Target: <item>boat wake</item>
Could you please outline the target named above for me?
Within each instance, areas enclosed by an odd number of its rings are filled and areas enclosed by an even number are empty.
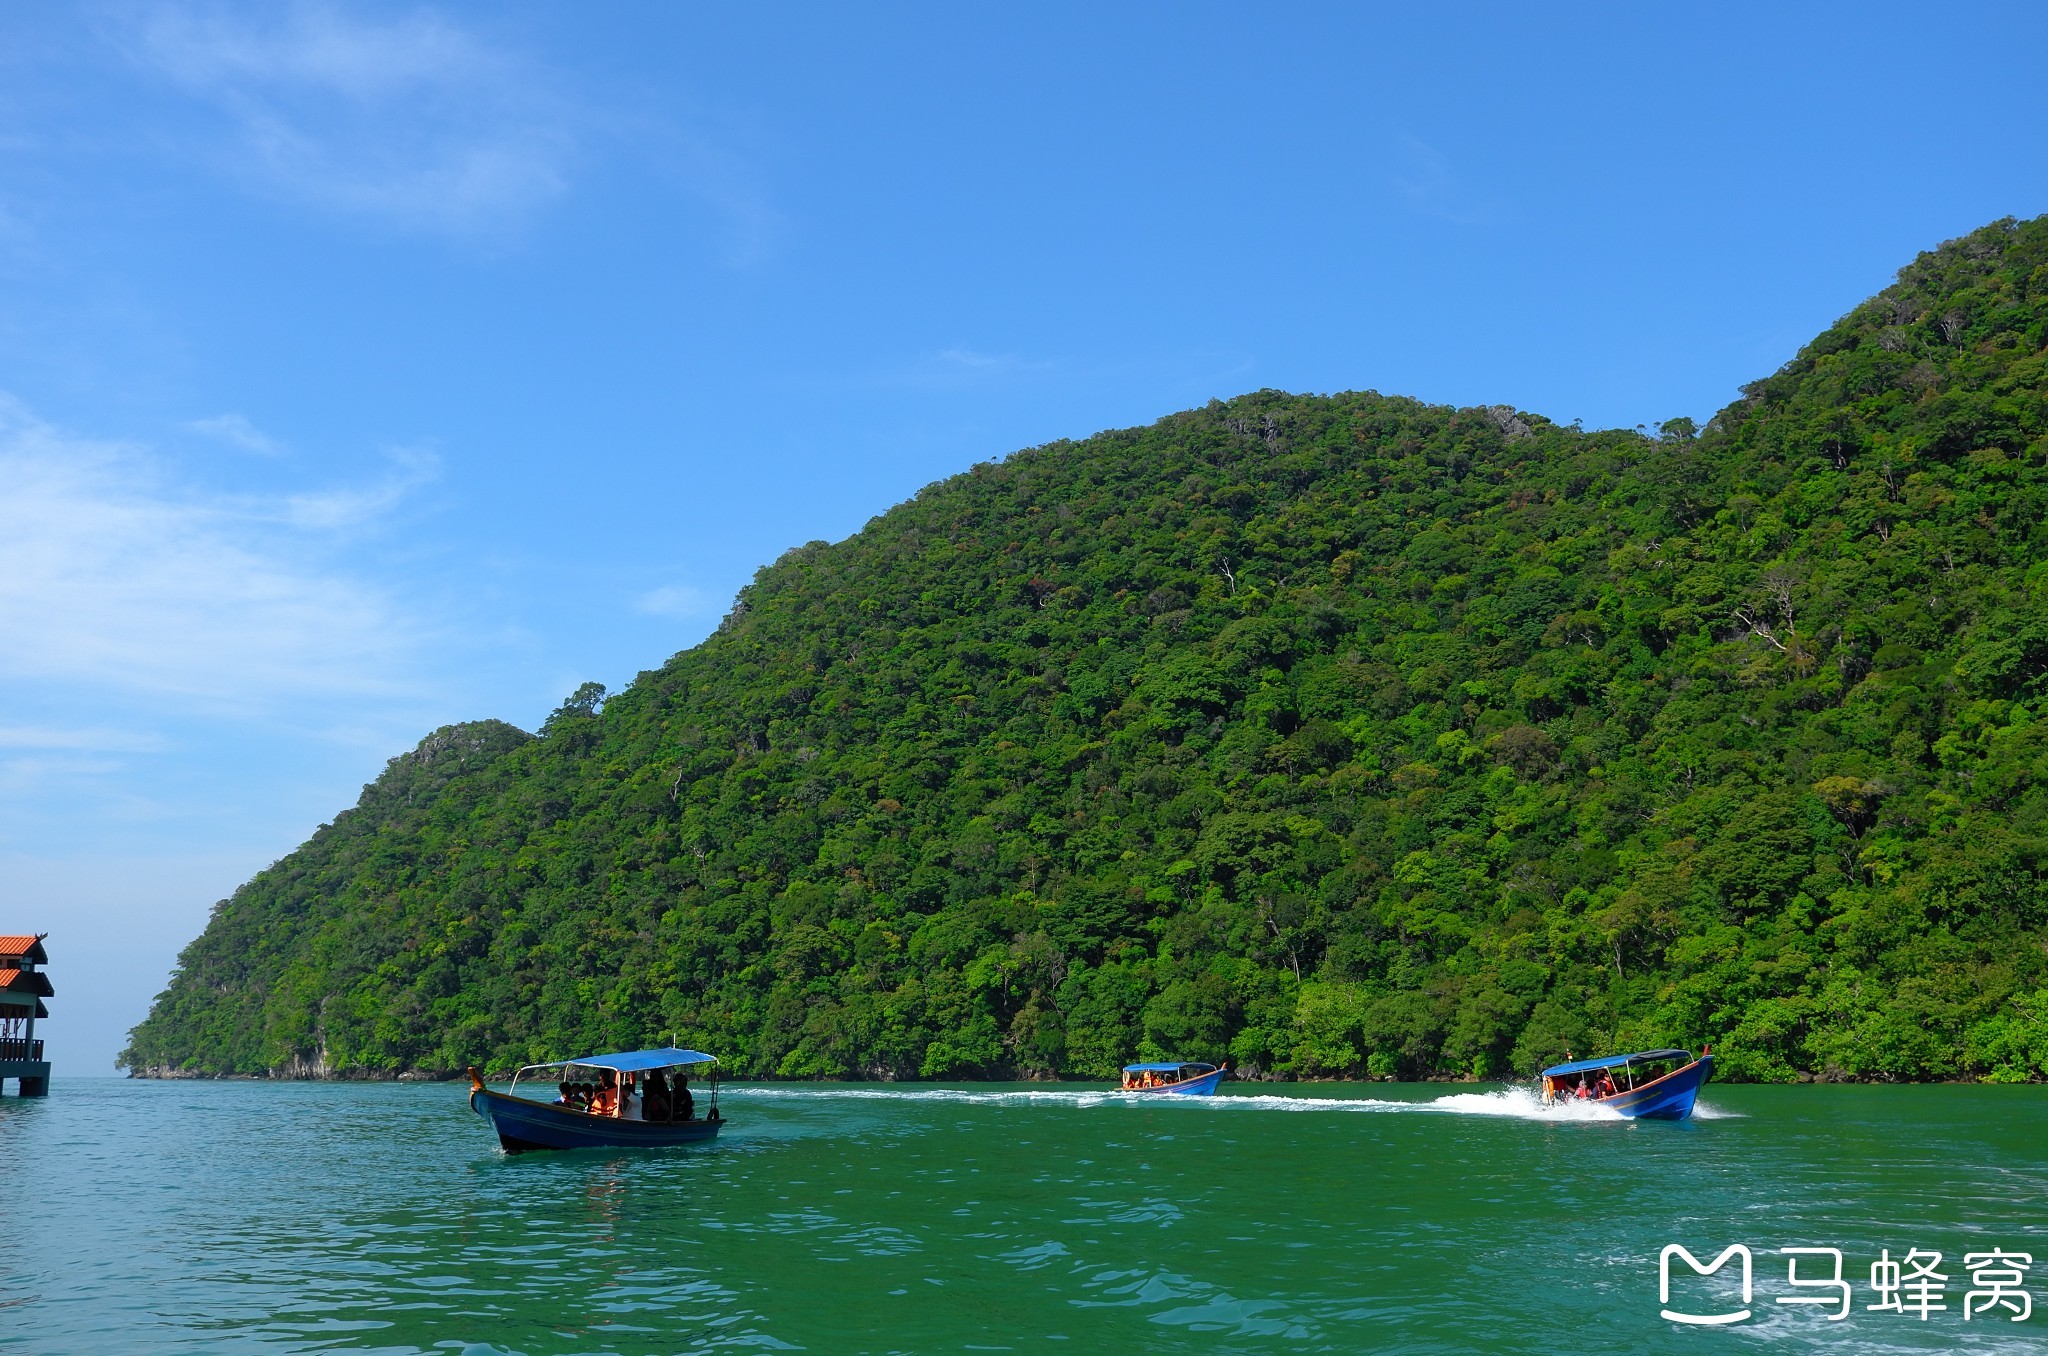
[[[1535,1092],[1525,1088],[1514,1087],[1490,1092],[1451,1094],[1429,1104],[1432,1109],[1459,1114],[1559,1121],[1621,1122],[1628,1119],[1613,1109],[1594,1102],[1562,1101],[1546,1106]]]
[[[727,1084],[723,1096],[753,1100],[854,1100],[1052,1107],[1142,1106],[1218,1112],[1357,1113],[1424,1113],[1513,1118],[1550,1122],[1625,1123],[1628,1119],[1615,1110],[1594,1103],[1564,1102],[1546,1107],[1532,1089],[1513,1087],[1483,1092],[1454,1093],[1430,1099],[1352,1098],[1228,1092],[1212,1097],[1122,1093],[1116,1090],[912,1088],[747,1085]],[[1731,1116],[1700,1103],[1693,1114],[1706,1120]]]

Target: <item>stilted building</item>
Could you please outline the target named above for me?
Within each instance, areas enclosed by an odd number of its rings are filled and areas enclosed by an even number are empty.
[[[43,1057],[43,1042],[34,1036],[36,1019],[50,1015],[41,1000],[54,995],[49,981],[39,968],[49,961],[42,943],[47,934],[0,935],[0,1091],[4,1091],[5,1079],[17,1079],[22,1097],[47,1096],[51,1066]]]

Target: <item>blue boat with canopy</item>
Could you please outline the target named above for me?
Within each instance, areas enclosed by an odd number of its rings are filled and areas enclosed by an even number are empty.
[[[1192,1096],[1214,1095],[1227,1067],[1201,1062],[1152,1062],[1124,1065],[1121,1090],[1127,1092]]]
[[[469,1107],[492,1126],[504,1150],[659,1147],[711,1141],[723,1125],[717,1102],[717,1061],[711,1054],[671,1047],[595,1055],[528,1066],[517,1071],[507,1093],[489,1089],[476,1069],[470,1068]],[[520,1093],[521,1082],[554,1095],[551,1101]],[[694,1078],[703,1092],[702,1102],[691,1086]]]
[[[1698,1092],[1711,1076],[1714,1056],[1704,1047],[1697,1058],[1684,1049],[1666,1048],[1570,1062],[1542,1070],[1542,1097],[1546,1106],[1576,1103],[1604,1106],[1630,1118],[1682,1120],[1692,1116]]]

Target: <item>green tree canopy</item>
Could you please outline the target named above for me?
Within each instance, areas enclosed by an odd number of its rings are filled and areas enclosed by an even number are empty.
[[[1265,390],[1134,428],[1028,450],[932,485],[843,543],[801,546],[758,574],[715,635],[610,697],[587,684],[533,737],[491,722],[436,731],[300,849],[221,903],[123,1056],[133,1071],[310,1073],[495,1068],[676,1035],[751,1073],[796,1077],[1103,1075],[1134,1056],[1216,1058],[1275,1075],[1498,1075],[1578,1050],[1713,1043],[1731,1077],[2040,1078],[2048,1042],[2048,220],[1997,223],[1929,252],[1707,424],[1590,433],[1505,407],[1454,409],[1368,392],[1309,398]]]

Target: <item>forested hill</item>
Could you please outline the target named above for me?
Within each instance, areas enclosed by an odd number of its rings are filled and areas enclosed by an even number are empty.
[[[531,737],[496,722],[439,730],[308,842],[220,905],[122,1058],[136,1073],[384,1073],[506,1066],[677,1036],[747,1072],[794,1077],[1104,1075],[1133,1056],[1205,1058],[1287,1075],[1502,1075],[1574,1052],[1712,1042],[1729,1077],[2040,1078],[2048,1045],[2048,219],[1994,224],[1924,256],[1705,426],[1588,433],[1505,407],[1454,409],[1369,393],[1310,398],[1265,391],[1126,430],[1028,450],[933,485],[844,542],[801,546],[761,572],[716,634],[608,700],[586,687]]]

